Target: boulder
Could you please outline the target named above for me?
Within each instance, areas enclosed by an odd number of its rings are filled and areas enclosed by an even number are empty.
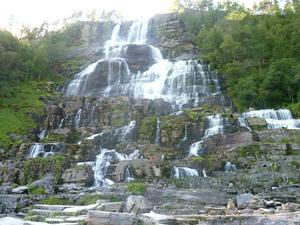
[[[26,186],[20,186],[11,190],[12,193],[17,194],[28,193],[28,187]]]
[[[137,223],[137,219],[135,215],[130,213],[119,213],[113,212],[95,211],[89,211],[86,219],[87,225],[134,225]]]
[[[249,193],[244,193],[246,194],[241,194],[236,196],[237,208],[240,209],[250,208],[251,209],[258,209],[264,207],[264,203],[263,199],[262,199],[257,196],[253,195]]]
[[[55,181],[53,177],[49,175],[50,176],[47,176],[30,184],[31,188],[43,188],[46,194],[54,194],[56,192],[57,188]]]
[[[127,213],[133,213],[137,214],[146,213],[153,209],[153,205],[147,198],[143,196],[139,196],[131,195],[126,200],[125,208]]]
[[[94,173],[92,167],[87,165],[79,165],[81,166],[76,166],[76,167],[65,170],[62,176],[63,182],[66,183],[81,183],[85,185],[90,185],[93,183],[94,179]]]
[[[20,197],[11,195],[0,195],[0,214],[7,214],[16,212],[18,205],[18,203],[20,199]]]
[[[102,203],[98,208],[97,206],[97,210],[111,212],[121,212],[124,206],[124,202],[106,202]]]
[[[254,130],[262,130],[267,128],[267,123],[265,119],[259,118],[248,118],[246,119],[247,121],[249,126]]]

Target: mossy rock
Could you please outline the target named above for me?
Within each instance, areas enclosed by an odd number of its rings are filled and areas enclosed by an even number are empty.
[[[154,116],[150,117],[148,117],[144,118],[141,122],[141,125],[139,131],[139,138],[145,140],[150,140],[151,143],[153,143],[155,139],[155,135],[157,126],[157,118]]]

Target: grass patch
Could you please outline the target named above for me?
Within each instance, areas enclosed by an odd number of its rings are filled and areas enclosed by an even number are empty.
[[[54,205],[70,205],[74,204],[74,200],[73,202],[72,200],[60,197],[51,197],[44,199],[40,200],[39,204]]]
[[[27,133],[29,129],[37,126],[37,123],[32,119],[34,114],[38,115],[42,113],[43,103],[39,99],[40,96],[44,96],[49,94],[49,92],[45,92],[40,86],[41,82],[33,81],[28,81],[21,84],[14,88],[13,92],[14,92],[13,96],[8,98],[1,98],[0,101],[0,147],[4,148],[8,148],[12,145],[21,141],[19,140],[12,140],[9,136],[10,133],[14,133],[21,136]]]
[[[75,204],[82,205],[87,205],[94,204],[98,201],[97,200],[101,199],[101,195],[97,194],[92,194],[94,195],[87,195],[80,198],[79,199],[77,203]]]
[[[145,192],[147,188],[147,185],[144,183],[129,183],[128,186],[128,190],[131,194],[138,195],[143,195]]]
[[[29,194],[34,195],[44,195],[46,194],[45,189],[41,187],[29,186]]]

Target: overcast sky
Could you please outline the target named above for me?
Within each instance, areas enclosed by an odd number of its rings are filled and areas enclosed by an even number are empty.
[[[125,17],[131,19],[135,19],[143,17],[149,17],[155,14],[160,13],[168,12],[173,1],[174,0],[6,0],[1,2],[0,11],[0,27],[9,28],[9,24],[13,21],[13,26],[17,27],[23,24],[31,26],[40,25],[44,20],[51,22],[68,17],[75,11],[91,12],[94,9],[98,11],[114,9],[119,12]],[[260,0],[239,0],[248,6],[252,6],[254,1],[258,2]]]

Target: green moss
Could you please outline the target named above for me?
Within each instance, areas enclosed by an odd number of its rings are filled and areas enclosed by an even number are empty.
[[[153,142],[155,138],[156,126],[156,117],[145,117],[141,122],[140,131],[139,129],[139,134],[140,138],[146,140],[151,140],[149,141]]]
[[[26,215],[25,218],[25,220],[29,221],[40,222],[45,222],[46,220],[47,219],[43,216],[39,215]]]
[[[290,162],[291,167],[292,167],[296,169],[300,169],[300,163],[296,160],[294,160]]]
[[[300,102],[294,104],[292,104],[287,107],[291,110],[291,111],[294,117],[300,118]]]
[[[65,141],[65,142],[69,144],[73,144],[77,143],[80,139],[80,133],[78,131],[74,130],[73,130],[66,136]]]
[[[138,183],[134,182],[136,183],[129,183],[128,186],[128,190],[131,194],[138,195],[143,195],[145,192],[147,188],[147,185],[144,183]]]
[[[54,174],[55,181],[58,183],[62,182],[61,181],[62,173],[68,162],[64,156],[60,155],[55,155],[55,156],[48,158],[38,157],[33,159],[29,159],[25,161],[24,168],[24,184],[30,183],[36,180],[41,178],[45,175],[50,172]]]
[[[263,152],[258,145],[249,145],[251,146],[242,147],[239,152],[239,156],[241,157],[245,157],[252,156],[256,158],[260,158],[264,153]]]
[[[65,138],[65,135],[62,135],[49,133],[45,139],[45,141],[50,142],[63,142]]]
[[[192,160],[194,162],[203,162],[204,161],[204,157],[200,156],[196,156],[198,157],[193,157]]]
[[[97,194],[92,194],[94,195],[87,195],[79,198],[79,199],[76,204],[82,205],[86,205],[95,204],[97,201],[98,200],[102,198],[101,195]]]
[[[119,128],[117,127],[121,127],[126,124],[124,124],[124,119],[120,118],[116,118],[118,119],[113,119],[112,121],[112,125],[111,123],[112,127]]]
[[[29,189],[29,194],[34,195],[44,195],[46,194],[45,189],[41,187],[29,186],[28,191]]]
[[[74,204],[74,202],[66,198],[61,197],[57,197],[53,196],[55,197],[51,197],[44,199],[40,200],[39,202],[40,204],[53,205],[70,205]]]

